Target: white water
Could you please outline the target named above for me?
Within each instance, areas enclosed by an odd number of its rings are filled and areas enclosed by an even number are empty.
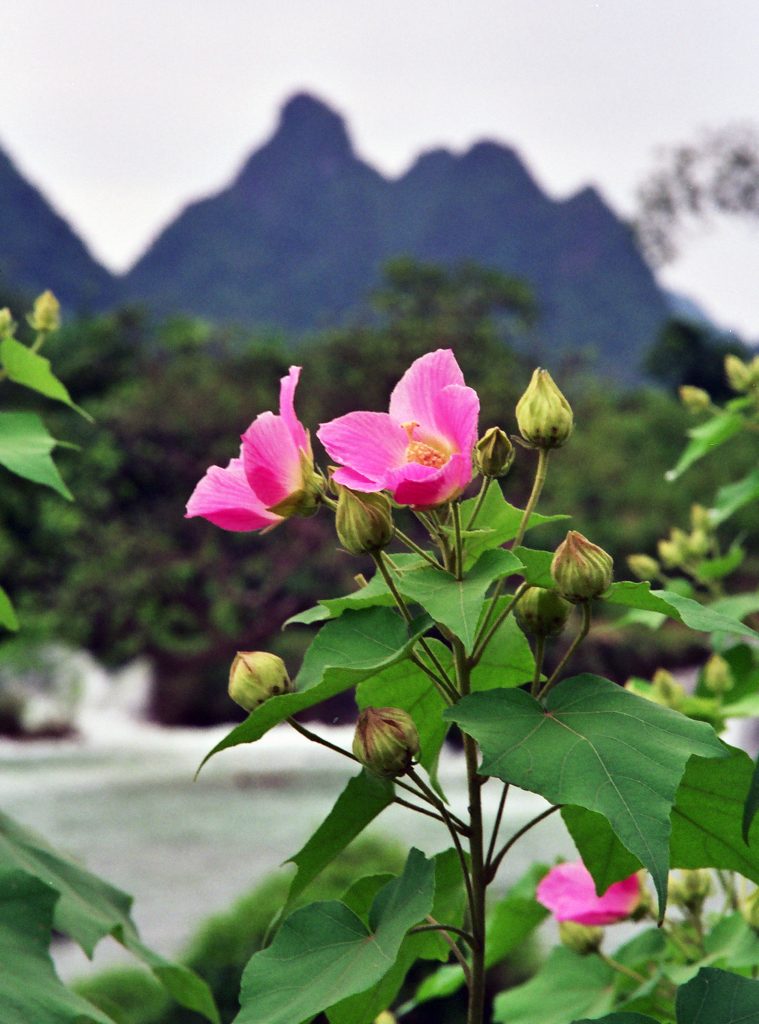
[[[287,726],[278,727],[256,744],[226,751],[211,760],[195,783],[192,777],[202,757],[226,734],[230,726],[199,730],[167,729],[146,723],[142,717],[151,682],[145,666],[137,665],[113,679],[86,658],[82,661],[84,693],[77,718],[78,738],[56,741],[0,742],[0,808],[45,836],[48,840],[135,897],[134,916],[145,942],[165,955],[177,956],[197,925],[212,912],[222,910],[300,848],[335,801],[355,767],[348,760],[308,742]],[[533,859],[576,855],[559,819],[551,817],[518,843],[503,870],[504,884],[518,876]],[[434,821],[396,806],[387,810],[369,831],[394,837],[431,853],[448,847],[446,831]],[[463,764],[459,754],[444,752],[440,775],[454,809],[464,813]],[[517,792],[511,794],[503,833],[505,837],[547,806],[540,798]],[[56,960],[61,976],[71,977],[94,968],[72,943],[56,944]],[[95,954],[95,967],[130,960],[112,940],[103,940]],[[350,728],[314,727],[344,747],[351,743]],[[492,785],[483,789],[486,817],[494,816],[500,788]]]

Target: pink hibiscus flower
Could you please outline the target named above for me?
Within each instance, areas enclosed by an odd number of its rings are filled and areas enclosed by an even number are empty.
[[[294,413],[294,395],[300,373],[300,367],[290,367],[288,375],[281,379],[279,415],[266,411],[253,421],[243,435],[239,458],[233,458],[226,468],[211,466],[196,487],[187,504],[186,518],[200,516],[225,529],[235,531],[251,531],[273,526],[292,514],[309,514],[316,508],[317,492],[310,440],[307,432]]]
[[[458,496],[472,479],[472,451],[476,442],[479,400],[475,391],[465,385],[463,375],[452,352],[441,349],[425,355],[414,361],[393,390],[388,413],[364,411],[353,412],[321,425],[318,436],[331,457],[343,465],[334,472],[334,481],[357,491],[369,492],[388,490],[398,503],[424,508],[440,505]]]
[[[642,893],[639,876],[635,874],[609,887],[601,897],[597,895],[592,877],[582,862],[578,861],[558,865],[550,870],[537,887],[536,900],[550,910],[557,921],[571,921],[590,926],[611,924],[627,918],[639,905]]]

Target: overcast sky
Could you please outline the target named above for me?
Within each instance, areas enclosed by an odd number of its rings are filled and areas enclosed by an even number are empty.
[[[311,90],[346,117],[358,153],[389,176],[402,172],[420,151],[440,144],[458,150],[485,136],[515,145],[542,186],[558,197],[593,182],[622,216],[633,213],[636,187],[652,166],[659,146],[692,139],[699,130],[739,121],[759,123],[759,3],[751,0],[267,0],[6,0],[2,18],[3,54],[0,76],[0,143],[81,233],[95,254],[115,270],[126,267],[185,202],[223,186],[250,150],[266,140],[284,100],[296,90]],[[736,224],[694,233],[663,281],[690,293],[723,323],[759,337],[759,228]]]

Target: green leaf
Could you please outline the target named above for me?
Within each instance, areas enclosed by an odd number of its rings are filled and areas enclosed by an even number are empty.
[[[540,794],[554,804],[575,804],[604,815],[620,840],[651,873],[658,892],[661,913],[665,907],[669,856],[670,814],[676,791],[690,756],[696,754],[720,759],[729,752],[710,727],[633,695],[609,681],[592,675],[580,675],[562,683],[549,693],[545,707],[522,690],[498,690],[470,695],[444,713],[479,743],[484,757],[479,771]]]
[[[533,652],[527,639],[512,614],[503,623],[496,632],[485,650],[481,659],[471,674],[471,687],[474,692],[498,688],[518,687],[532,679],[535,667]],[[499,611],[508,603],[509,597],[499,599],[498,606]]]
[[[26,479],[50,487],[68,500],[73,500],[73,496],[64,483],[50,455],[58,442],[48,433],[41,420],[36,414],[30,413],[0,412],[0,464],[12,472]]]
[[[524,511],[506,502],[500,487],[496,484],[491,484],[484,500],[472,531],[466,531],[465,547],[468,564],[474,563],[484,551],[498,547],[514,539],[517,535]],[[527,528],[529,530],[541,525],[566,520],[572,517],[565,515],[544,515],[534,512],[530,517]],[[461,503],[461,520],[465,527],[470,519],[477,501],[476,497]]]
[[[420,752],[419,762],[427,772],[435,788],[439,790],[437,779],[437,769],[439,757],[449,726],[442,716],[442,710],[446,706],[435,685],[421,669],[409,661],[402,661],[358,684],[355,698],[360,709],[368,707],[398,707],[410,714],[413,718],[419,734]],[[449,648],[432,638],[428,643],[445,667],[450,669],[452,659]],[[427,663],[427,655],[421,650],[418,656]]]
[[[729,412],[725,411],[717,414],[709,420],[691,429],[687,432],[691,440],[682,453],[675,467],[664,475],[668,481],[674,481],[680,476],[693,464],[740,432],[744,425],[744,417],[737,412]]]
[[[752,980],[714,968],[702,968],[694,979],[679,989],[676,1000],[677,1024],[759,1024],[759,981]]]
[[[742,819],[742,833],[745,843],[748,843],[748,836],[754,819],[759,808],[759,757],[758,755],[752,771],[748,793],[746,797]]]
[[[723,579],[739,568],[745,559],[745,550],[735,542],[722,557],[705,560],[699,563],[696,569],[699,579],[706,581]]]
[[[759,935],[745,920],[739,911],[728,916],[720,918],[713,929],[704,939],[704,946],[709,962],[723,961],[725,965],[736,969],[750,967],[759,964]]]
[[[240,1011],[234,1024],[302,1024],[314,1015],[352,995],[365,991],[381,980],[394,965],[406,932],[431,912],[434,895],[434,863],[412,848],[402,875],[380,890],[371,908],[368,928],[354,912],[338,901],[314,903],[296,911],[286,919],[270,946],[252,956],[243,974]]]
[[[150,966],[159,979],[182,1005],[202,1013],[215,1024],[219,1018],[207,984],[186,968],[168,961],[142,944],[130,915],[131,897],[114,887],[53,848],[42,838],[0,812],[0,871],[23,870],[38,879],[59,896],[55,906],[54,923],[56,929],[72,937],[90,957],[99,941],[109,934]]]
[[[614,1002],[615,971],[597,957],[582,956],[564,947],[558,947],[553,950],[539,971],[531,980],[495,997],[493,1020],[505,1024],[570,1024],[580,1014],[598,1015],[611,1008]]]
[[[3,1024],[113,1024],[111,1018],[65,987],[57,977],[48,950],[57,895],[54,889],[23,871],[0,868],[0,1000]]]
[[[523,547],[517,547],[513,552],[523,565],[524,569],[522,573],[525,582],[549,589],[556,589],[550,569],[555,552],[530,549]]]
[[[5,590],[0,586],[0,626],[12,631],[17,631],[19,628],[19,622],[13,605]]]
[[[34,390],[49,398],[59,401],[67,405],[92,423],[92,417],[73,402],[67,389],[52,373],[50,361],[12,337],[6,336],[0,343],[0,359],[9,379],[13,382]]]
[[[473,567],[465,573],[462,580],[458,580],[451,574],[441,572],[430,566],[402,575],[398,580],[398,587],[404,597],[420,604],[436,622],[443,624],[462,640],[468,653],[472,651],[486,593],[494,581],[521,571],[522,564],[511,552],[500,549],[485,551]]]
[[[348,998],[327,1011],[330,1024],[371,1024],[381,1011],[389,1007],[396,997],[409,970],[418,959],[436,959],[444,961],[450,957],[450,948],[439,933],[428,932],[405,936],[394,966],[376,985],[364,992]],[[455,926],[461,926],[464,914],[465,897],[460,866],[455,850],[449,850],[433,858],[435,869],[435,897],[431,913],[435,920]]]
[[[288,893],[288,904],[297,897],[320,873],[368,824],[393,802],[394,788],[389,780],[379,778],[363,770],[359,775],[351,779],[326,818],[300,851],[287,860],[296,865],[297,871]]]
[[[486,967],[490,968],[503,960],[522,945],[528,937],[548,915],[548,911],[534,899],[537,886],[548,870],[548,866],[543,864],[533,864],[489,914],[486,925]],[[451,995],[463,986],[465,980],[462,969],[457,965],[447,965],[423,980],[415,993],[413,1005]]]
[[[746,636],[757,639],[759,635],[737,619],[671,591],[660,590],[652,591],[649,582],[637,582],[624,581],[613,584],[603,598],[607,603],[662,613],[678,621],[695,630],[706,632],[721,632]]]
[[[295,680],[295,692],[271,698],[251,713],[246,720],[236,727],[205,756],[197,771],[215,754],[236,745],[255,742],[273,727],[293,715],[343,691],[405,658],[416,641],[429,627],[429,619],[422,620],[408,628],[396,612],[386,608],[370,608],[361,611],[347,612],[340,618],[326,624],[315,637],[304,658],[301,669]]]
[[[649,1016],[638,1013],[632,1013],[623,1012],[619,1013],[613,1013],[600,1018],[595,1017],[591,1020],[587,1018],[580,1021],[575,1021],[571,1024],[660,1024],[655,1019]]]
[[[676,794],[671,818],[670,861],[673,868],[713,868],[736,871],[759,884],[759,826],[752,827],[749,845],[744,841],[741,829],[744,803],[752,775],[752,763],[745,752],[728,747],[730,757],[717,761],[694,756],[688,763]],[[637,869],[641,861],[624,848],[601,816],[579,808],[565,808],[562,813],[574,841],[600,892]]]
[[[741,480],[722,487],[718,490],[713,507],[710,511],[710,517],[713,524],[717,526],[729,519],[736,511],[748,504],[759,499],[759,469],[755,469]]]

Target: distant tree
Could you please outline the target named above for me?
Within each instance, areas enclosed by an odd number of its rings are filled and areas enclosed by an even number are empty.
[[[662,152],[658,166],[643,183],[638,192],[639,210],[636,220],[636,230],[639,242],[645,254],[654,265],[662,265],[673,260],[678,254],[683,230],[687,222],[695,220],[707,221],[716,214],[740,215],[749,218],[759,218],[759,130],[753,126],[737,124],[705,133],[695,141],[666,148]]]
[[[747,347],[741,342],[718,332],[708,326],[684,319],[672,318],[665,324],[645,357],[644,370],[648,375],[674,392],[682,385],[686,384],[703,388],[717,401],[725,400],[733,394],[727,386],[725,378],[724,363],[725,356],[730,353],[745,357],[748,353]]]

